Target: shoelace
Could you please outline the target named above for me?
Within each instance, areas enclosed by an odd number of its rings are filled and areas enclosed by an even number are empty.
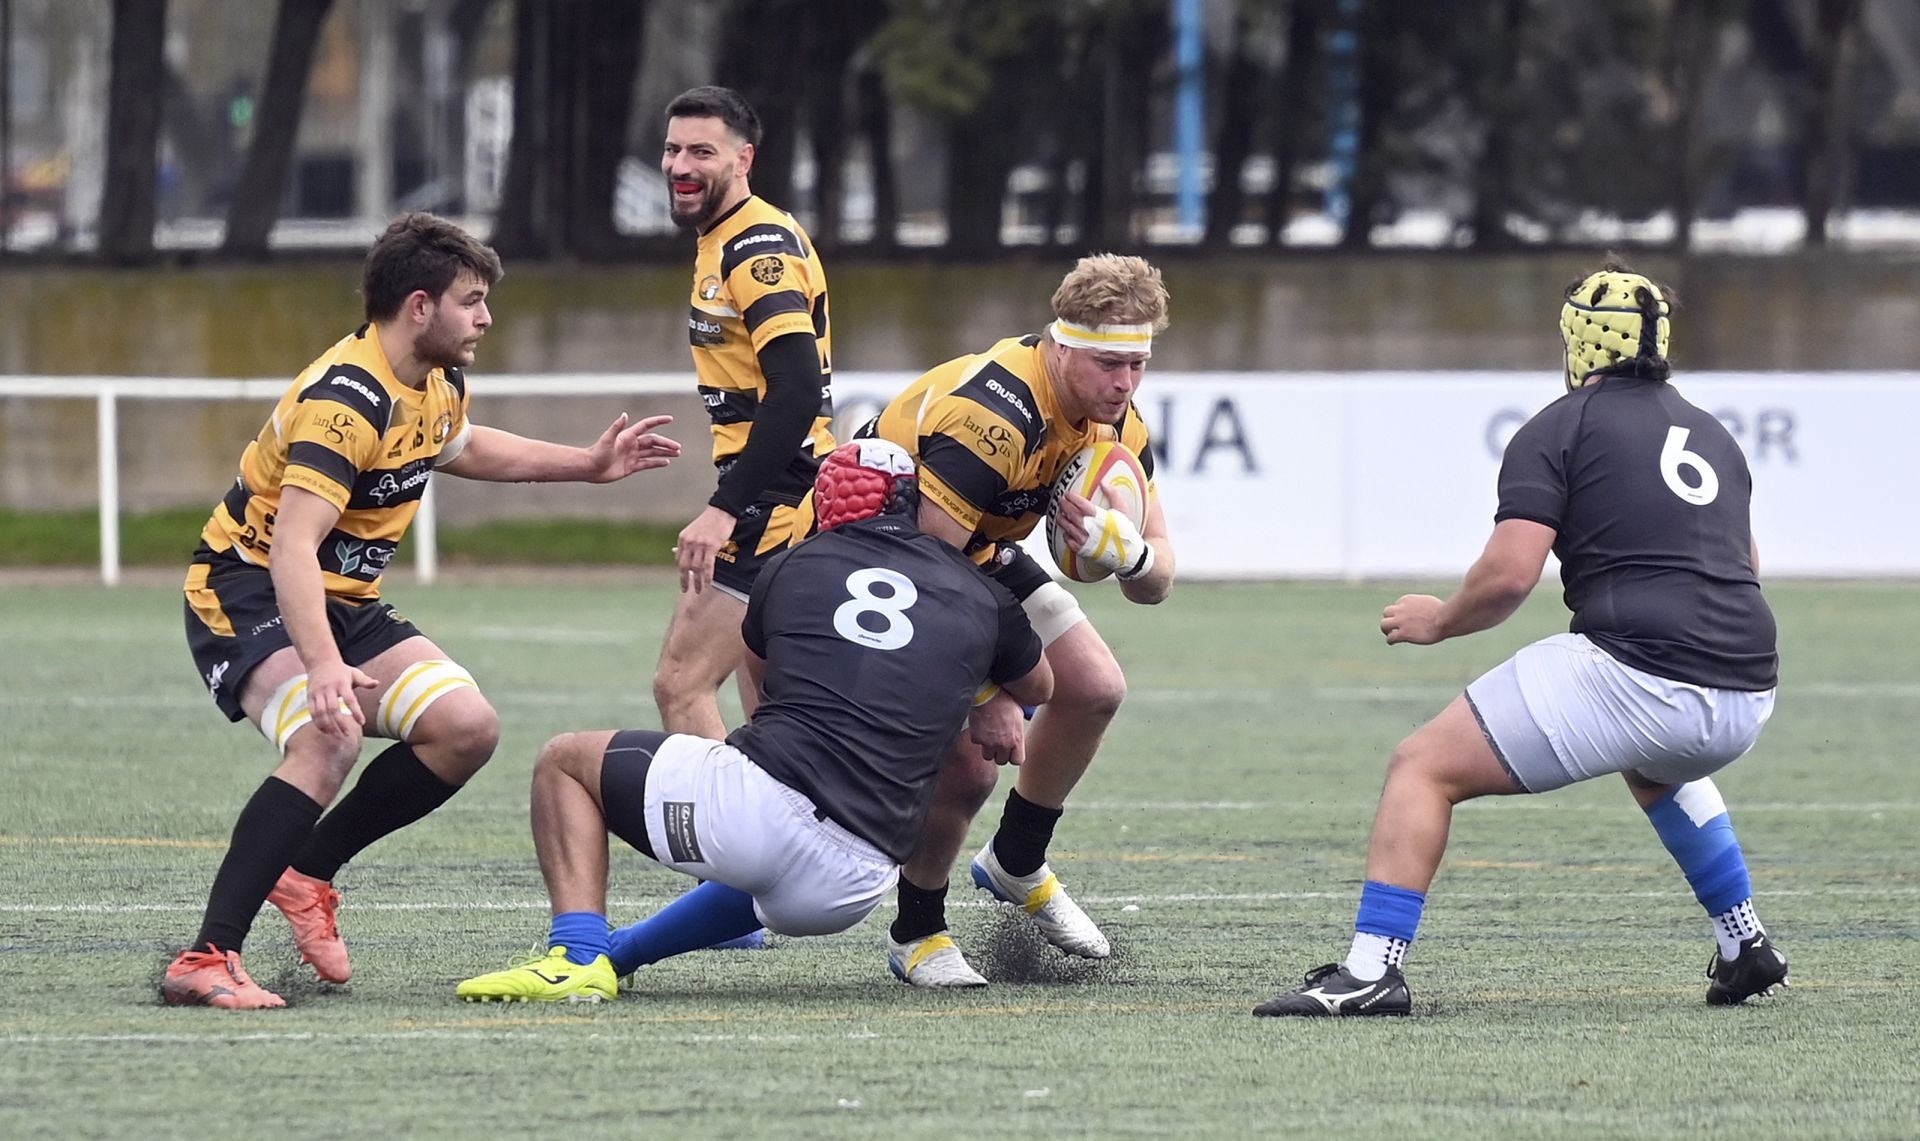
[[[229,973],[236,981],[245,986],[252,987],[256,985],[241,965],[239,952],[226,952],[224,957],[225,965]]]

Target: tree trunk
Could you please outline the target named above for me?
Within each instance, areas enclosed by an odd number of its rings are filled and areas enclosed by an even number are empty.
[[[1520,62],[1523,55],[1528,0],[1501,0],[1498,12],[1499,27],[1493,31],[1495,61],[1487,76],[1481,77],[1481,104],[1485,127],[1485,143],[1481,159],[1473,171],[1474,203],[1470,220],[1471,244],[1480,249],[1504,249],[1516,244],[1506,225],[1512,207],[1514,146],[1521,103],[1527,96],[1519,85]],[[1701,0],[1682,0],[1681,7],[1692,7]]]
[[[1324,0],[1293,0],[1288,19],[1284,57],[1278,80],[1278,95],[1272,120],[1273,180],[1266,199],[1266,218],[1269,229],[1269,242],[1275,246],[1285,245],[1285,231],[1290,218],[1294,177],[1300,161],[1301,142],[1310,116],[1312,79],[1318,59]]]
[[[269,234],[280,213],[319,33],[333,0],[281,0],[276,17],[265,81],[243,170],[230,201],[222,250],[228,256],[250,258],[265,257]]]
[[[568,58],[584,61],[585,66],[568,70],[579,88],[571,102],[576,112],[571,133],[577,158],[568,228],[568,247],[576,256],[589,257],[611,250],[620,240],[612,217],[619,167],[624,158],[634,96],[634,83],[642,53],[647,7],[645,0],[591,0],[574,30],[579,39]]]
[[[1147,80],[1154,62],[1166,46],[1168,23],[1164,7],[1135,5],[1108,12],[1103,19],[1104,31],[1097,50],[1101,58],[1102,80],[1100,147],[1087,171],[1086,246],[1099,249],[1127,246],[1134,243],[1133,221],[1137,201],[1136,180],[1141,170],[1150,120],[1147,113],[1153,89]]]
[[[1242,168],[1251,147],[1254,121],[1262,91],[1260,62],[1252,54],[1250,0],[1241,0],[1235,17],[1233,54],[1221,92],[1223,110],[1213,145],[1214,163],[1213,185],[1207,208],[1204,243],[1207,248],[1218,250],[1230,247],[1233,228],[1240,223],[1246,202],[1241,180]]]
[[[1668,208],[1675,224],[1668,248],[1681,255],[1690,250],[1693,226],[1698,209],[1699,160],[1697,143],[1700,95],[1712,55],[1711,21],[1707,3],[1675,3],[1669,17],[1666,51],[1666,83],[1673,107],[1670,128]]]
[[[861,130],[866,140],[873,183],[873,231],[869,240],[870,247],[879,252],[890,252],[896,248],[899,217],[897,181],[895,177],[890,102],[883,76],[877,67],[870,66],[860,72],[857,80]]]
[[[792,28],[804,19],[803,0],[735,0],[723,18],[716,82],[740,92],[761,119],[763,134],[750,174],[752,193],[784,209],[792,209],[793,166],[797,148],[795,134],[803,71],[794,55],[800,46],[774,31]]]
[[[511,133],[499,207],[492,236],[492,244],[503,257],[544,257],[550,250],[551,236],[546,229],[545,182],[540,173],[542,156],[548,149],[548,76],[552,68],[551,36],[553,28],[552,11],[545,0],[516,0],[514,15],[514,60]]]
[[[1012,165],[1005,145],[1006,125],[1004,118],[992,110],[990,100],[980,108],[950,123],[946,141],[948,158],[946,214],[948,226],[947,251],[963,257],[986,255],[1000,246],[1007,177]]]
[[[156,200],[156,170],[164,81],[163,50],[167,0],[113,0],[104,189],[98,227],[98,257],[112,264],[133,264],[152,260]]]
[[[1808,157],[1804,209],[1807,245],[1821,248],[1827,244],[1830,215],[1836,204],[1850,164],[1850,88],[1860,7],[1859,0],[1817,0],[1815,41],[1811,61],[1805,143]]]

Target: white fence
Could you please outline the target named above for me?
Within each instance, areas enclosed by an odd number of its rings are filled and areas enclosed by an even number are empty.
[[[1138,401],[1156,440],[1158,483],[1170,518],[1183,578],[1454,576],[1473,561],[1491,527],[1499,456],[1514,428],[1561,392],[1553,373],[1493,373],[1151,373]],[[1768,574],[1851,577],[1920,575],[1920,529],[1911,525],[1919,485],[1908,440],[1920,418],[1920,373],[1746,374],[1685,374],[1675,382],[1685,395],[1726,422],[1747,453],[1755,478],[1754,528]],[[97,401],[101,576],[109,585],[119,579],[118,400],[275,400],[288,381],[0,376],[0,397],[90,398]],[[474,376],[476,418],[485,421],[489,396],[685,395],[692,387],[691,375],[481,374]],[[841,427],[865,419],[912,377],[903,373],[854,373],[833,380]],[[419,577],[430,582],[437,568],[432,486],[410,536]]]

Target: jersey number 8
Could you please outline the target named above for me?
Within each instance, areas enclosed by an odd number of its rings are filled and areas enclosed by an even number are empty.
[[[914,636],[914,625],[904,612],[917,601],[918,590],[909,578],[895,571],[882,568],[868,568],[853,572],[846,580],[846,590],[851,597],[835,610],[833,620],[834,629],[841,637],[860,645],[881,650],[895,650],[906,646]],[[862,621],[862,615],[874,615],[886,625],[880,630],[869,630]],[[888,594],[875,594],[873,588],[878,584],[885,584],[892,591]]]

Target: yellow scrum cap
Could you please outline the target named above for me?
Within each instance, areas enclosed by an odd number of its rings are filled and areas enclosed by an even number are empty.
[[[1643,275],[1610,268],[1590,275],[1570,289],[1561,313],[1560,326],[1565,346],[1566,385],[1570,391],[1584,384],[1589,376],[1621,364],[1649,357],[1666,359],[1670,333],[1670,304],[1656,284]],[[1649,329],[1648,315],[1656,318]]]

